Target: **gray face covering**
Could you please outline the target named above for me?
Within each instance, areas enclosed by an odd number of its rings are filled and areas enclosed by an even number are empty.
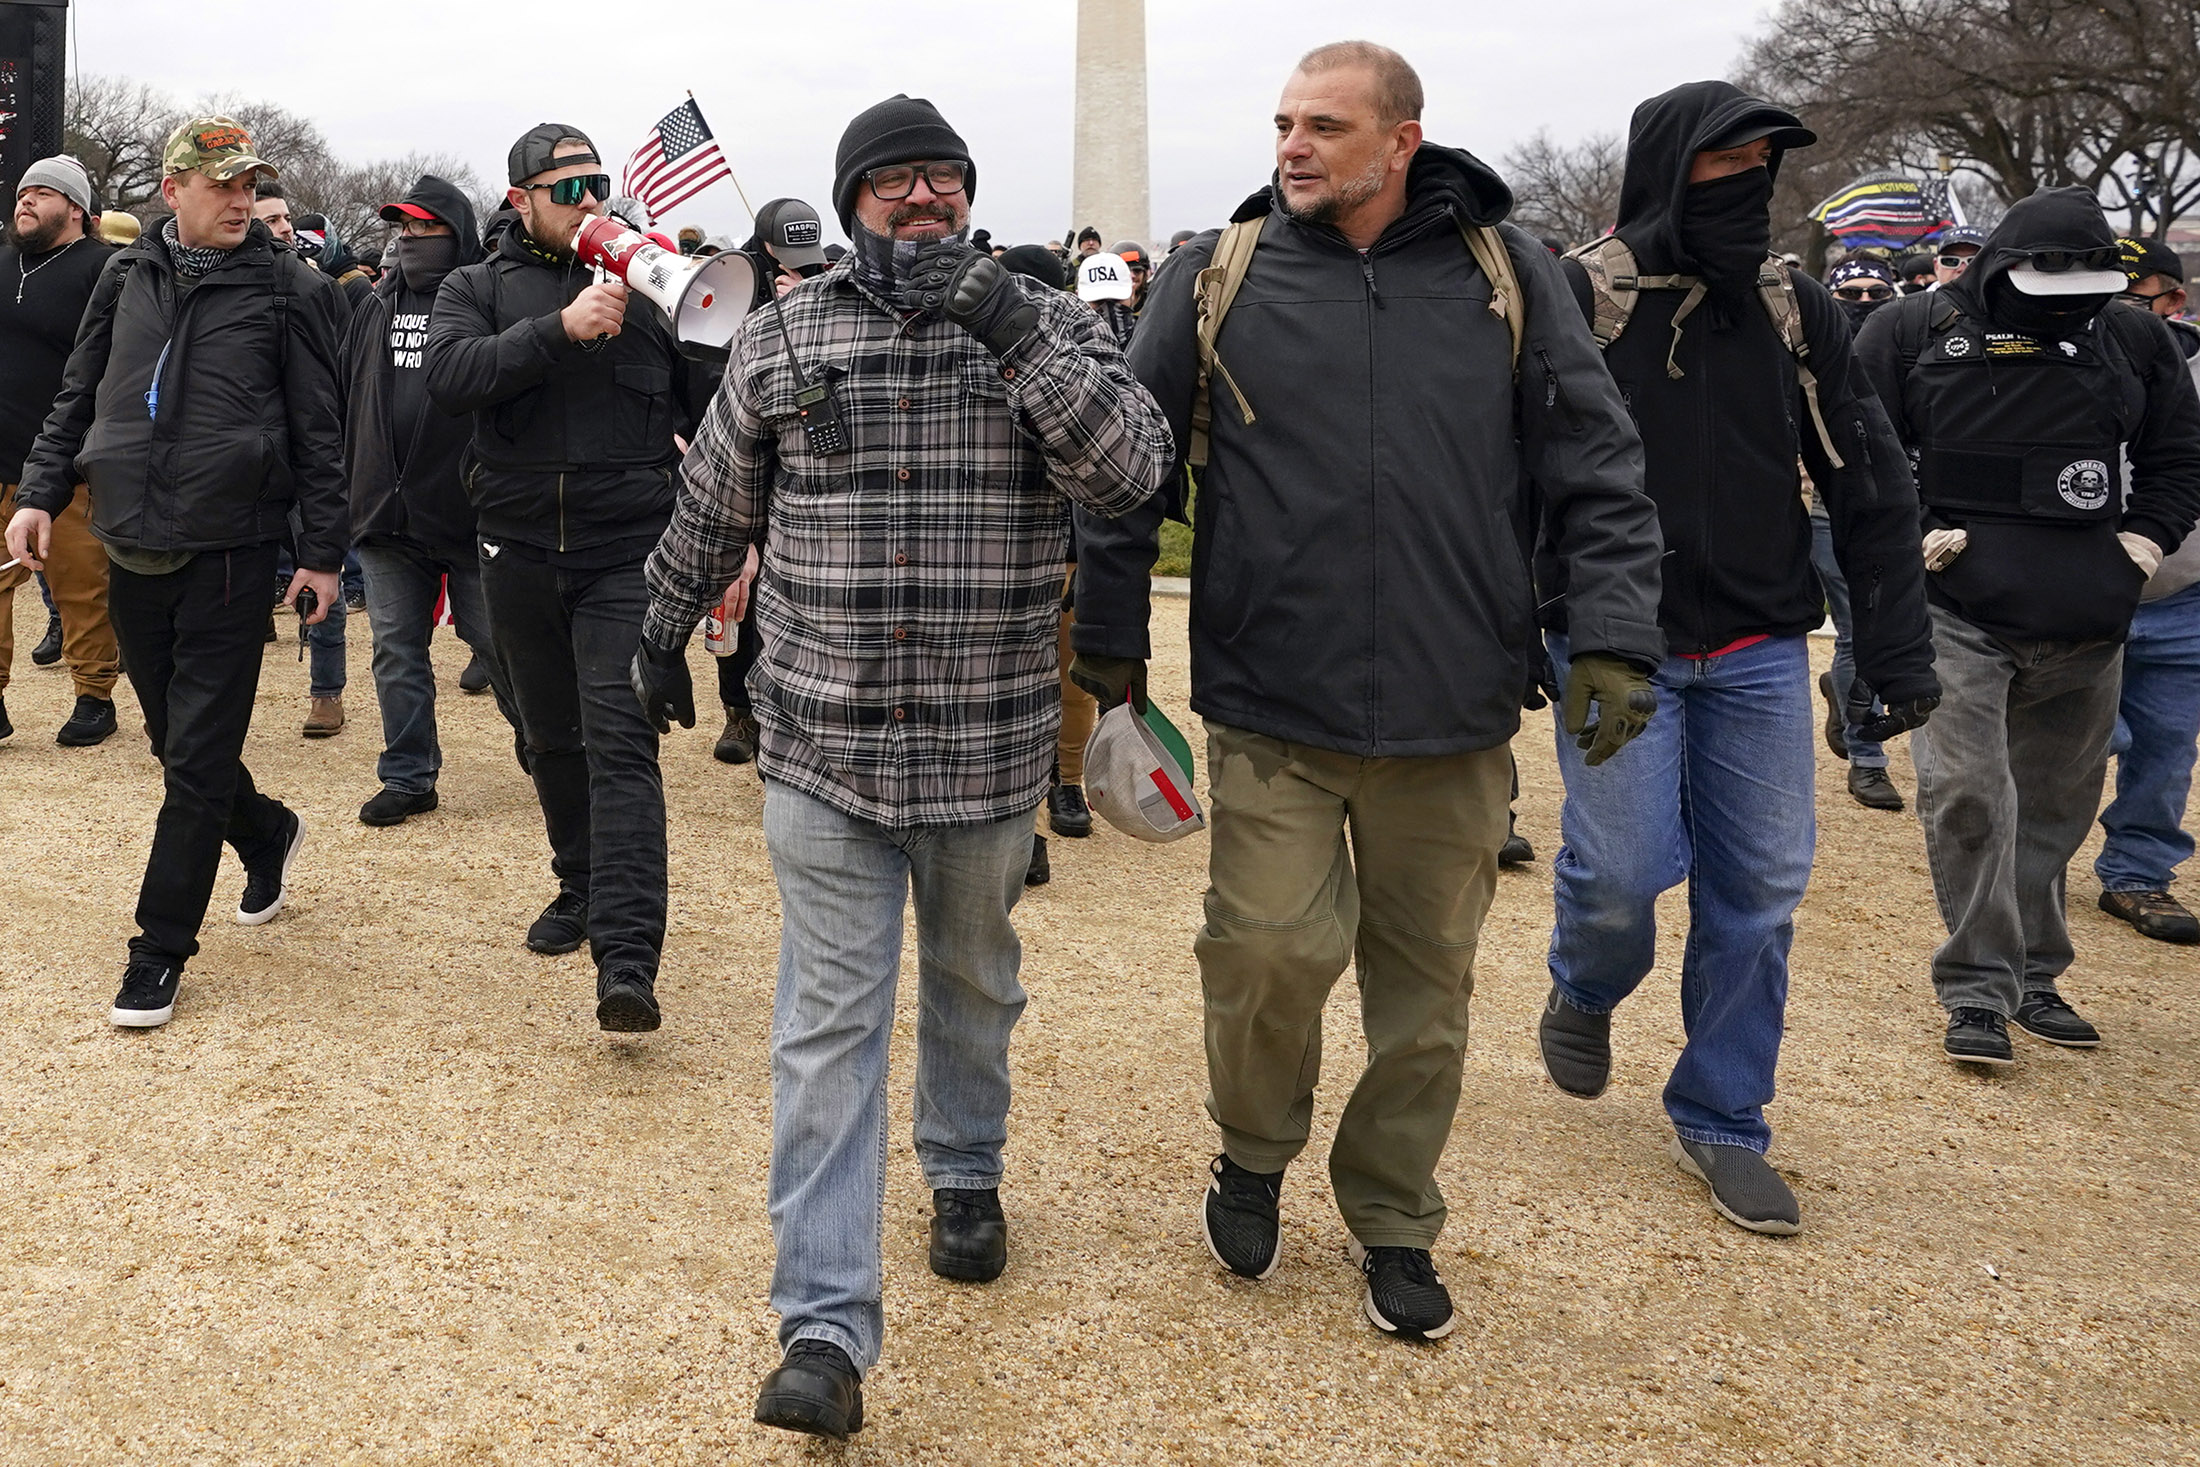
[[[397,266],[407,288],[418,293],[429,293],[437,289],[446,275],[455,267],[458,245],[455,235],[401,237],[396,244]]]
[[[852,244],[856,259],[856,273],[864,282],[881,295],[893,298],[910,275],[917,255],[924,249],[937,241],[917,241],[897,240],[875,234],[859,223],[853,233]],[[960,242],[967,238],[967,229],[943,238]]]

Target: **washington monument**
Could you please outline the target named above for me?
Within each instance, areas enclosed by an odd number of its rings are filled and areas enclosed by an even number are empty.
[[[1090,224],[1099,230],[1105,248],[1126,238],[1150,247],[1148,136],[1144,0],[1079,0],[1072,202],[1073,232]]]

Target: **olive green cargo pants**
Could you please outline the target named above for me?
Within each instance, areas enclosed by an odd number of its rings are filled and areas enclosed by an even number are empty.
[[[1353,1236],[1366,1246],[1431,1247],[1447,1215],[1434,1175],[1458,1105],[1478,931],[1494,897],[1497,852],[1506,835],[1512,764],[1508,747],[1436,757],[1362,758],[1278,740],[1209,721],[1210,881],[1196,952],[1203,982],[1210,1089],[1207,1105],[1233,1162],[1257,1172],[1281,1171],[1307,1143],[1321,1061],[1323,1006],[1349,961],[1356,962],[1368,1058],[1337,1126],[1329,1167],[1338,1207]]]

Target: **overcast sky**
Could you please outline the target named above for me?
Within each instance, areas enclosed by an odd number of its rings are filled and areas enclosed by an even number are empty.
[[[1075,0],[988,5],[839,0],[813,5],[580,0],[392,0],[382,6],[249,1],[240,26],[182,22],[173,0],[76,0],[77,68],[149,81],[186,99],[227,90],[266,98],[319,121],[339,154],[357,162],[416,150],[457,152],[491,185],[501,185],[509,143],[537,120],[565,121],[587,129],[615,172],[655,120],[693,90],[752,203],[785,193],[810,199],[828,218],[833,147],[850,116],[897,90],[931,98],[969,142],[981,176],[974,218],[1002,243],[1060,236],[1069,223],[1075,36]],[[1320,42],[1362,36],[1400,49],[1424,78],[1427,136],[1495,160],[1510,146],[1544,128],[1562,140],[1623,128],[1635,102],[1682,81],[1726,74],[1768,0],[1695,0],[1687,6],[1627,0],[1463,4],[1448,0],[1363,0],[1349,7],[1294,0],[1146,0],[1154,232],[1219,224],[1271,171],[1270,119],[1281,84],[1299,53]],[[676,213],[675,221],[745,236],[748,219],[732,189],[721,184]]]

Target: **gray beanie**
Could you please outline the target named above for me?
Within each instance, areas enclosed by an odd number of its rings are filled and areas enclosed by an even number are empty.
[[[79,161],[71,156],[63,154],[33,162],[24,172],[17,185],[17,197],[27,187],[37,186],[47,188],[68,198],[89,216],[94,212],[91,187],[87,172]]]

